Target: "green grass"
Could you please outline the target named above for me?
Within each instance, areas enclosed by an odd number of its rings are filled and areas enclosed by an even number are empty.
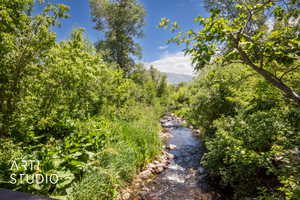
[[[73,185],[73,192],[68,197],[68,199],[81,200],[109,200],[116,199],[119,188],[129,183],[132,179],[139,171],[143,167],[161,152],[161,142],[158,136],[158,134],[160,127],[157,116],[156,111],[147,108],[147,115],[140,115],[139,119],[130,122],[122,121],[113,121],[112,126],[115,130],[114,134],[117,134],[116,139],[108,144],[104,150],[100,153],[98,157],[100,165],[99,169],[85,175],[83,179]]]
[[[149,162],[161,153],[161,142],[158,134],[160,130],[159,118],[162,112],[160,106],[149,106],[135,105],[127,108],[129,112],[125,112],[120,116],[112,119],[104,116],[96,116],[84,121],[77,121],[69,122],[68,126],[72,132],[67,132],[65,137],[59,139],[49,136],[49,138],[45,137],[43,142],[36,142],[32,144],[28,144],[18,143],[11,139],[0,138],[2,146],[0,148],[0,168],[2,172],[0,178],[0,187],[36,194],[50,196],[59,199],[82,200],[111,200],[116,199],[120,188],[130,183],[133,177]],[[23,160],[40,160],[41,174],[49,174],[56,173],[60,174],[58,185],[42,185],[38,187],[20,182],[16,185],[9,184],[9,175],[14,172],[10,170],[12,160]],[[25,173],[30,175],[38,172],[29,170],[25,171],[20,170],[14,173]]]

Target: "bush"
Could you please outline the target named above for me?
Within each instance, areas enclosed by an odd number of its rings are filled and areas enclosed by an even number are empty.
[[[211,180],[221,185],[225,189],[233,190],[233,199],[242,199],[246,197],[251,197],[255,199],[283,199],[292,200],[299,198],[299,170],[300,172],[298,148],[300,144],[299,129],[299,108],[289,103],[289,100],[282,98],[281,93],[259,77],[250,70],[246,70],[240,65],[228,65],[223,67],[219,66],[208,66],[191,85],[187,87],[188,92],[187,103],[179,110],[190,123],[200,127],[205,134],[204,140],[207,151],[202,159],[202,163],[207,169],[210,174]]]
[[[0,169],[2,170],[0,187],[8,188],[31,193],[48,195],[60,199],[68,197],[70,199],[80,199],[84,196],[97,199],[111,199],[115,197],[120,186],[127,184],[147,162],[149,162],[161,152],[161,145],[158,133],[160,127],[157,114],[162,112],[161,108],[143,105],[137,105],[130,108],[131,112],[130,117],[123,115],[123,117],[111,119],[98,116],[85,120],[74,120],[68,122],[68,132],[64,138],[54,138],[51,134],[40,137],[32,137],[36,142],[30,145],[25,146],[26,142],[13,143],[10,139],[1,139],[2,143],[0,157]],[[29,184],[26,182],[21,182],[20,174],[26,174],[30,177],[38,173],[45,175],[56,174],[60,177],[57,184]],[[38,160],[40,169],[11,169],[12,161],[17,161],[18,166],[22,160]],[[8,183],[12,180],[9,175],[13,173],[17,174],[17,184],[15,185]],[[140,115],[146,111],[147,109],[147,115]],[[80,186],[80,193],[77,191]]]
[[[246,115],[240,114],[232,118],[230,117],[217,119],[214,124],[216,129],[216,137],[205,143],[209,152],[204,155],[203,163],[212,175],[220,177],[222,185],[230,185],[235,191],[235,198],[240,199],[241,197],[250,196],[255,197],[259,188],[264,188],[267,193],[276,193],[276,190],[288,189],[287,193],[295,191],[295,186],[299,183],[293,177],[297,176],[296,171],[292,172],[288,172],[282,169],[287,169],[297,162],[291,158],[291,150],[297,146],[296,140],[299,139],[295,130],[285,119],[285,116],[278,110],[271,110],[269,111],[260,111]],[[295,185],[290,188],[290,185],[282,184],[284,180],[290,180],[288,184]]]
[[[149,162],[161,152],[161,144],[158,136],[159,126],[158,120],[155,117],[153,110],[148,110],[149,115],[147,115],[138,120],[132,121],[129,123],[125,121],[113,121],[109,129],[114,131],[116,137],[108,137],[112,140],[106,142],[106,146],[96,157],[97,165],[95,165],[91,168],[92,172],[90,172],[96,176],[89,181],[89,175],[88,175],[80,181],[75,183],[72,190],[76,193],[70,193],[68,197],[70,199],[115,199],[119,188],[127,184],[147,162]],[[100,176],[103,171],[104,169],[105,176],[97,181],[96,177]],[[75,191],[79,190],[75,188],[80,188],[80,193]],[[134,110],[138,108],[133,108]]]

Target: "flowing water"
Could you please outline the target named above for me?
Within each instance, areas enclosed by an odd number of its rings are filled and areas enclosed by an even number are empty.
[[[166,142],[166,146],[173,147],[167,151],[174,156],[169,166],[148,185],[149,191],[143,195],[143,199],[150,200],[222,200],[221,196],[212,190],[207,183],[206,178],[207,175],[204,168],[200,164],[200,160],[203,153],[203,148],[198,136],[194,135],[191,129],[181,126],[181,121],[171,116],[166,116],[162,121],[162,126],[170,131],[171,137]]]

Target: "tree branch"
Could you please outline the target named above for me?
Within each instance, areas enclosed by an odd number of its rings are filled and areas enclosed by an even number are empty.
[[[277,88],[281,90],[286,96],[293,100],[299,105],[300,105],[300,96],[296,93],[288,86],[284,84],[281,80],[276,77],[271,73],[268,71],[264,70],[264,69],[259,67],[251,61],[247,54],[246,53],[239,45],[239,41],[237,41],[235,37],[231,34],[230,37],[232,40],[236,48],[245,64],[249,66],[254,70],[264,77],[267,81]]]
[[[282,80],[283,77],[289,73],[293,71],[294,71],[300,67],[300,65],[297,66],[285,72],[280,76],[279,80]]]

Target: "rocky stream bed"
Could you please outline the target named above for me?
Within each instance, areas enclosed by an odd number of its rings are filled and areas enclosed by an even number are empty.
[[[159,136],[165,141],[164,150],[162,156],[150,164],[138,175],[129,188],[124,189],[120,198],[122,200],[223,200],[223,198],[209,186],[206,179],[207,175],[204,168],[200,164],[200,160],[203,153],[203,148],[198,136],[199,131],[183,126],[183,120],[171,114],[167,114],[161,121],[163,129]]]

